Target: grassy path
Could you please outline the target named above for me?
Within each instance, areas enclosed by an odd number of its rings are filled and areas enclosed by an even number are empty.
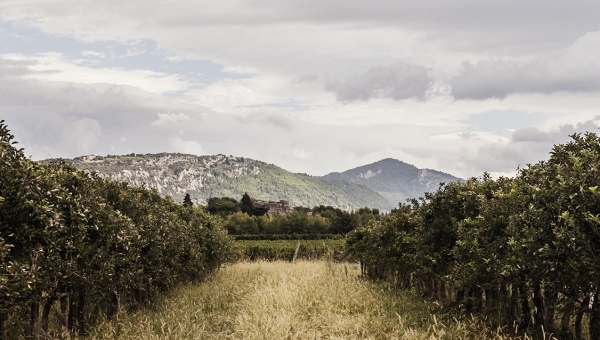
[[[478,330],[481,325],[476,323],[447,322],[448,327],[432,316],[428,306],[408,292],[393,292],[383,286],[367,282],[358,278],[359,270],[356,265],[321,262],[255,262],[251,263],[239,263],[225,268],[207,281],[197,286],[181,288],[150,307],[130,315],[123,315],[116,319],[99,325],[88,338],[95,339],[363,339],[484,339],[488,337]],[[503,339],[497,336],[489,339]]]

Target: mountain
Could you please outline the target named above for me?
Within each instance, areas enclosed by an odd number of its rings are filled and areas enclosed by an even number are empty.
[[[340,180],[328,180],[303,174],[291,173],[274,165],[246,158],[221,155],[205,156],[170,153],[158,154],[133,154],[121,156],[82,156],[66,161],[84,170],[95,171],[103,176],[118,180],[125,180],[134,185],[144,185],[157,189],[160,193],[171,196],[177,201],[182,201],[187,192],[195,203],[205,204],[209,197],[231,197],[240,200],[244,192],[257,199],[274,201],[287,200],[294,206],[330,205],[344,209],[353,209],[367,206],[387,211],[394,207],[384,197],[362,185]]]
[[[395,206],[399,202],[404,201],[408,198],[415,198],[423,196],[425,192],[432,192],[438,189],[440,183],[448,183],[454,181],[462,181],[461,179],[446,173],[429,169],[420,169],[410,164],[395,159],[387,158],[374,163],[362,166],[342,172],[336,172],[320,177],[329,180],[342,180],[350,183],[361,184],[379,193]]]

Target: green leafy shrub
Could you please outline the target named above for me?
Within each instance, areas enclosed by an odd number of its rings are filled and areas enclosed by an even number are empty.
[[[12,136],[2,120],[0,124],[0,259],[0,337],[7,339],[24,335],[31,338],[42,336],[65,337],[72,333],[84,334],[89,325],[104,317],[109,317],[120,311],[149,302],[158,294],[169,290],[181,283],[199,281],[217,269],[230,255],[230,244],[224,228],[201,208],[186,207],[160,196],[158,192],[100,178],[59,161],[49,164],[34,162],[26,158],[21,150],[15,148]],[[50,329],[49,315],[54,304],[60,305],[60,324]]]

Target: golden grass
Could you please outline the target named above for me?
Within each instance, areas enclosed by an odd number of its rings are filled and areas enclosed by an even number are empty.
[[[201,285],[180,288],[150,307],[129,315],[123,314],[113,320],[102,323],[89,335],[89,339],[317,339],[505,339],[498,331],[490,331],[478,320],[457,321],[445,316],[434,316],[431,304],[424,302],[409,292],[398,291],[381,284],[372,283],[361,279],[358,265],[322,261],[307,262],[300,261],[296,263],[282,262],[242,262],[224,268]]]

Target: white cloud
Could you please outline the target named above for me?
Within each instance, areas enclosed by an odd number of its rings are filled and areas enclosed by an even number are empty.
[[[148,52],[147,51],[146,49],[141,49],[134,47],[127,49],[126,53],[120,56],[119,57],[119,58],[123,58],[139,56],[144,54]]]
[[[531,62],[521,65],[506,60],[488,60],[480,61],[475,64],[467,62],[463,63],[460,73],[452,78],[452,95],[458,99],[471,99],[504,98],[510,94],[521,93],[533,93],[580,92],[600,92],[600,32],[593,32],[585,35],[578,39],[568,48],[557,55],[541,57]]]
[[[485,171],[498,175],[514,176],[518,167],[522,168],[529,164],[537,163],[538,161],[547,159],[553,145],[568,142],[570,135],[587,131],[598,132],[598,124],[592,121],[576,124],[577,125],[567,124],[555,127],[547,131],[534,127],[523,128],[515,131],[510,140],[502,140],[466,145],[459,149],[458,153],[444,159],[444,163],[454,163],[453,167],[457,173],[468,173],[472,176]]]
[[[68,82],[83,84],[90,84],[103,83],[133,86],[145,91],[159,94],[189,89],[190,83],[183,76],[176,74],[171,74],[146,70],[115,68],[91,68],[67,61],[60,53],[50,52],[35,56],[27,56],[20,54],[8,54],[0,55],[0,58],[8,60],[27,62],[32,62],[27,66],[28,70],[34,71],[25,76],[28,79],[34,79],[38,80]]]
[[[369,68],[365,73],[353,76],[343,80],[336,79],[327,81],[324,90],[334,92],[338,101],[346,102],[361,101],[365,101],[374,98],[390,98],[397,101],[412,98],[423,99],[432,82],[427,70],[424,66],[413,65],[399,62],[391,66],[386,66],[380,65]]]
[[[107,57],[106,56],[105,52],[100,52],[88,50],[86,50],[81,52],[82,55],[88,57],[86,56],[90,56],[103,59]]]
[[[312,158],[313,157],[313,153],[302,148],[294,148],[287,150],[282,154],[286,157],[289,157],[294,158],[300,160],[308,160]]]
[[[183,152],[238,155],[268,161],[293,171],[317,174],[343,170],[388,157],[466,177],[488,170],[497,173],[513,171],[517,165],[545,157],[552,143],[571,130],[557,127],[585,122],[598,115],[600,67],[600,24],[597,19],[600,3],[587,1],[499,1],[495,2],[430,0],[386,1],[329,1],[303,0],[252,2],[236,0],[222,2],[182,0],[171,2],[143,1],[39,0],[0,0],[0,22],[20,38],[4,46],[0,62],[0,114],[35,158],[54,156],[74,157],[83,153],[143,153],[169,150]],[[544,117],[532,125],[505,124],[513,133],[492,126],[478,127],[468,118],[485,112],[506,120],[501,113],[509,111],[521,114],[538,113]],[[24,44],[35,35],[43,37],[43,44]]]
[[[170,146],[173,151],[188,154],[199,155],[203,155],[204,151],[200,143],[192,140],[184,140],[178,137],[170,138]]]
[[[183,113],[165,113],[165,114],[158,112],[158,119],[152,122],[150,126],[157,127],[166,127],[176,125],[182,123],[191,122],[191,117]]]
[[[63,131],[62,136],[65,144],[73,147],[78,152],[85,154],[89,153],[97,144],[102,133],[102,130],[98,121],[87,118],[82,118],[77,120],[69,122],[65,127]]]

